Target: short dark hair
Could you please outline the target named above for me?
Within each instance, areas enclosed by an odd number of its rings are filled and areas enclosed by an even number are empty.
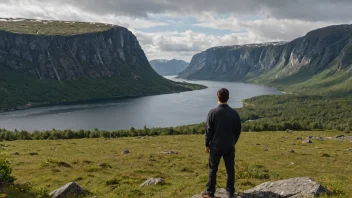
[[[226,88],[222,88],[217,92],[217,96],[220,102],[223,103],[227,102],[229,98],[229,92]]]

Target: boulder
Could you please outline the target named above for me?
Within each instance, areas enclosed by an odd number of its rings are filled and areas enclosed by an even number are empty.
[[[20,155],[19,152],[16,152],[12,155]]]
[[[49,194],[50,197],[55,198],[78,198],[83,196],[84,194],[85,196],[85,190],[79,186],[79,185],[74,182],[71,182],[53,191]]]
[[[284,198],[284,196],[270,192],[261,192],[257,193],[241,193],[238,195],[236,196],[235,194],[234,198],[258,198]],[[227,193],[225,189],[221,188],[222,189],[217,189],[215,195],[216,198],[228,198],[228,197]],[[192,198],[202,198],[201,194],[198,194],[191,197]]]
[[[255,187],[251,189],[244,191],[244,194],[253,194],[257,193],[258,194],[264,192],[268,192],[276,194],[285,197],[291,198],[310,197],[314,197],[324,193],[329,193],[327,189],[326,189],[320,184],[314,180],[308,177],[303,177],[299,178],[294,178],[283,180],[272,182],[266,182]]]
[[[141,187],[149,185],[153,185],[162,184],[164,183],[164,180],[161,178],[151,178],[147,180],[142,184],[140,185]]]
[[[234,197],[241,198],[255,198],[253,197],[262,198],[308,198],[318,196],[324,193],[331,194],[324,187],[317,182],[312,179],[307,177],[301,178],[293,178],[285,180],[282,180],[274,182],[266,182],[251,189],[247,190],[241,193]],[[225,189],[217,189],[216,194],[215,192],[215,197],[220,198],[229,198]],[[191,197],[192,198],[202,198],[201,194],[198,194]]]
[[[171,155],[174,154],[178,154],[178,152],[172,151],[161,151],[163,152],[159,152],[159,154],[167,154]]]
[[[340,136],[336,136],[335,139],[336,140],[348,140],[346,141],[351,140],[352,140],[352,136],[338,135]]]
[[[352,153],[352,148],[348,148],[350,149],[345,149],[345,151],[351,151]]]
[[[125,149],[122,151],[122,154],[126,154],[130,153],[129,150]]]
[[[313,140],[308,139],[310,140],[306,140],[301,143],[309,143],[309,144],[314,142],[311,141]]]

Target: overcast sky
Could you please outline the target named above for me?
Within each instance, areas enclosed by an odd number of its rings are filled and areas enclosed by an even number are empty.
[[[194,54],[214,46],[279,41],[289,41],[295,38],[302,36],[307,32],[314,29],[334,24],[341,24],[352,23],[352,0],[0,0],[0,17],[47,19],[82,21],[111,23],[126,27],[136,35],[149,60],[156,59],[170,59],[175,58],[189,61]]]

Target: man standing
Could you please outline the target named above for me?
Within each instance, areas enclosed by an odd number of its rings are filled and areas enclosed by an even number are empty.
[[[209,152],[209,173],[208,177],[207,190],[202,193],[203,198],[213,198],[215,193],[216,179],[216,175],[221,157],[223,157],[225,163],[227,174],[227,181],[226,188],[229,197],[234,197],[235,189],[234,173],[235,145],[240,137],[241,129],[241,121],[238,113],[227,104],[229,97],[229,92],[226,88],[221,88],[217,93],[218,100],[219,106],[213,109],[209,112],[206,124],[205,140],[206,152]]]

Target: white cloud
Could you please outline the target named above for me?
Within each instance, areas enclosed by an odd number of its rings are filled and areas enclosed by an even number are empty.
[[[266,42],[283,40],[288,41],[303,35],[308,31],[333,24],[344,23],[351,23],[352,11],[352,0],[300,0],[294,1],[272,0],[195,0],[191,1],[187,0],[113,0],[20,0],[0,0],[0,9],[1,17],[14,17],[63,20],[86,21],[116,24],[130,29],[135,33],[149,59],[160,58],[177,58],[189,61],[194,54],[215,46]],[[183,28],[182,31],[168,31],[157,29],[152,32],[143,32],[143,28],[155,28],[168,25]],[[198,27],[204,27],[209,29],[203,31]],[[219,37],[219,30],[227,30],[221,32]]]
[[[28,18],[42,19],[61,20],[77,21],[90,22],[97,22],[114,24],[122,26],[128,28],[148,28],[160,26],[167,25],[167,23],[155,21],[148,20],[147,18],[140,18],[128,16],[118,16],[112,13],[108,13],[104,15],[99,14],[92,12],[87,12],[77,7],[73,6],[69,4],[36,4],[31,0],[24,0],[19,3],[15,3],[18,1],[10,1],[10,3],[0,3],[0,9],[1,17]]]
[[[254,40],[254,37],[238,34],[233,33],[222,36],[218,36],[195,32],[189,30],[182,32],[167,32],[147,33],[139,31],[133,31],[136,35],[140,42],[147,56],[150,60],[152,59],[177,58],[189,61],[194,54],[207,49],[214,46],[233,45],[241,43],[247,43],[251,41],[245,39],[249,38]]]
[[[244,20],[237,17],[230,16],[226,18],[220,19],[216,19],[216,18],[204,20],[201,19],[199,23],[195,24],[195,26],[206,27],[210,28],[244,32],[248,32],[249,35],[254,35],[258,40],[254,42],[273,41],[289,41],[304,35],[309,31],[319,28],[335,24],[331,22],[315,21],[305,21],[293,19],[285,19],[267,18],[263,18],[251,20]]]

